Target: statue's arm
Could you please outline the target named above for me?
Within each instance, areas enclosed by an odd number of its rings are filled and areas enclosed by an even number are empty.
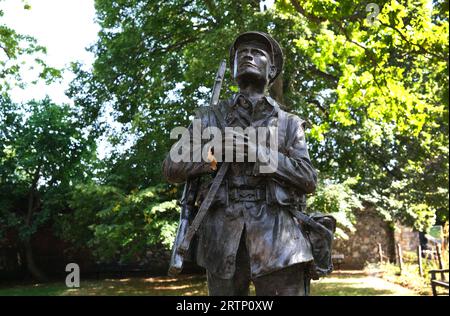
[[[259,172],[259,163],[256,164],[255,173],[264,176],[264,175],[277,178],[292,185],[306,193],[311,193],[315,191],[317,180],[317,172],[311,163],[307,147],[304,130],[304,122],[296,116],[291,117],[286,135],[287,139],[286,140],[287,147],[285,152],[281,152],[273,150],[270,151],[271,159],[277,158],[277,166],[273,173],[261,174]]]
[[[163,174],[167,181],[171,183],[182,183],[191,178],[194,178],[213,171],[209,162],[193,162],[193,141],[193,124],[191,123],[188,129],[189,133],[189,137],[181,137],[172,147],[171,151],[177,150],[182,148],[184,160],[178,162],[179,158],[174,160],[170,152],[167,155],[163,163],[162,168]],[[199,147],[200,151],[201,147]]]

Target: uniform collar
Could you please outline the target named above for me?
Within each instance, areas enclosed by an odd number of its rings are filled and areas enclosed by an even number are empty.
[[[266,95],[262,98],[267,102],[265,103],[269,105],[276,111],[274,112],[278,112],[279,108],[279,106],[277,102],[272,98],[269,96]],[[246,97],[246,96],[241,93],[236,93],[238,94],[234,94],[232,100],[232,106],[234,106],[238,103],[239,97],[241,97],[242,96],[244,98],[250,103],[250,102]]]

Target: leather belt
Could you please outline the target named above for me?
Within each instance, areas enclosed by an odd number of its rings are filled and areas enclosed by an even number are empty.
[[[266,198],[266,190],[263,188],[250,189],[240,188],[231,188],[229,191],[229,195],[231,200],[238,202],[251,202],[265,200]]]
[[[255,188],[262,187],[262,182],[261,178],[259,178],[252,176],[248,176],[243,175],[239,176],[233,176],[228,178],[228,182],[232,188]]]

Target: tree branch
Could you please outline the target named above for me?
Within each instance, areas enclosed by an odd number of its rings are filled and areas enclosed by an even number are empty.
[[[1,45],[0,44],[0,49],[1,49],[5,52],[6,56],[10,59],[12,59],[12,58],[7,48]]]
[[[365,151],[368,156],[374,161],[380,163],[383,168],[387,171],[387,173],[394,177],[397,180],[402,180],[403,177],[396,172],[395,171],[395,167],[393,170],[389,169],[386,162],[378,157],[374,156],[376,155],[371,154],[370,150],[366,149]]]
[[[313,66],[311,66],[307,69],[310,71],[314,74],[319,76],[325,79],[330,80],[337,84],[338,80],[339,82],[338,78],[333,75],[320,70],[317,68]]]
[[[300,4],[297,0],[291,0],[292,5],[293,5],[297,12],[298,12],[308,19],[309,20],[315,23],[319,24],[322,22],[326,21],[327,19],[320,17],[314,15],[307,12],[306,11]]]
[[[318,100],[312,99],[307,99],[306,101],[317,106],[326,116],[328,119],[329,115],[329,111],[322,106]]]
[[[39,164],[34,173],[32,182],[29,190],[28,197],[28,207],[27,214],[25,220],[26,225],[29,226],[31,225],[31,219],[34,208],[33,206],[34,198],[34,193],[36,189],[40,176],[41,164]]]

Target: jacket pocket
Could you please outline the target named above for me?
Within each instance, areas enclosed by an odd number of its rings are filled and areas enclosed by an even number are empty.
[[[272,179],[269,183],[270,199],[269,203],[276,203],[280,205],[291,205],[293,204],[295,199],[294,198],[292,193],[285,185],[281,184],[278,180],[274,179]]]

